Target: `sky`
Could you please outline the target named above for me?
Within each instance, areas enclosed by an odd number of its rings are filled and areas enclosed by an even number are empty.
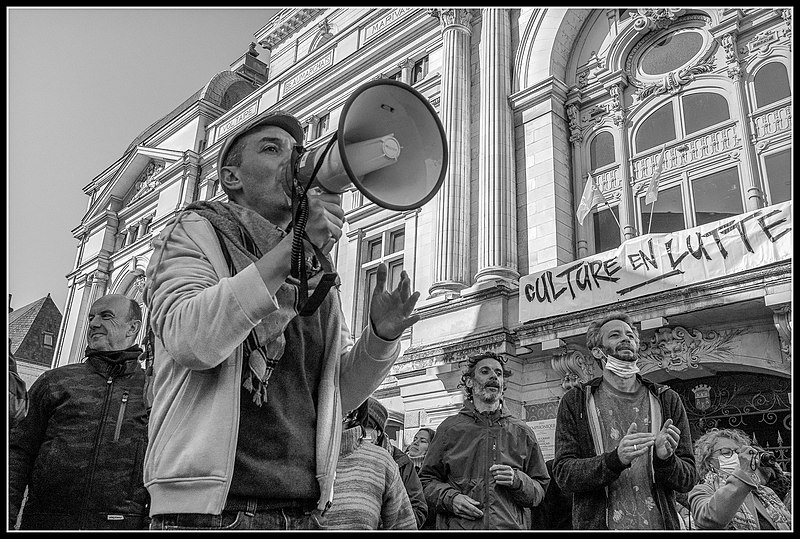
[[[63,315],[68,292],[66,275],[73,270],[79,243],[70,232],[79,225],[90,200],[81,190],[121,156],[131,142],[146,128],[179,105],[247,51],[255,35],[279,9],[233,8],[30,8],[7,6],[7,293],[12,294],[11,305],[16,310],[49,294]]]

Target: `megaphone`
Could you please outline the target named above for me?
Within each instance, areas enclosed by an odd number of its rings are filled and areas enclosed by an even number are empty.
[[[329,145],[312,149],[301,155],[296,168],[296,177],[301,184],[319,188],[330,193],[343,193],[353,185],[367,198],[383,208],[400,211],[419,208],[431,199],[439,190],[446,174],[448,156],[447,143],[443,127],[437,113],[426,99],[416,90],[404,83],[388,79],[379,79],[363,84],[349,98],[343,107],[336,132]]]

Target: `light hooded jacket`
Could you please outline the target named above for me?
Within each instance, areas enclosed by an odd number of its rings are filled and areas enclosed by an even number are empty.
[[[154,400],[149,427],[150,440],[144,462],[144,482],[151,495],[151,515],[173,513],[221,514],[232,480],[239,427],[241,383],[243,361],[241,344],[255,325],[268,314],[279,307],[253,263],[231,277],[216,235],[209,221],[193,212],[184,212],[154,242],[154,254],[147,270],[148,287],[145,298],[150,308],[155,335]],[[354,342],[342,314],[338,290],[334,287],[328,292],[334,296],[333,315],[323,322],[327,344],[318,391],[316,437],[316,474],[320,490],[318,510],[324,511],[332,501],[334,480],[341,436],[342,409],[354,409],[368,397],[386,376],[399,353],[399,341],[385,342],[367,328],[358,341]]]
[[[439,427],[426,455],[419,474],[429,506],[437,511],[436,529],[454,530],[465,529],[489,530],[506,529],[528,529],[530,524],[530,509],[541,502],[550,479],[538,442],[530,427],[501,408],[491,414],[479,413],[471,401],[466,401],[459,413],[444,420]],[[465,494],[481,503],[482,518],[471,520],[458,517],[453,513],[453,500],[457,494]],[[496,484],[488,468],[495,464],[503,464],[513,466],[520,481],[516,488]]]
[[[564,494],[573,495],[572,529],[608,529],[608,485],[617,479],[627,467],[620,461],[615,448],[604,448],[593,394],[604,378],[598,377],[568,391],[561,399],[557,415],[553,469],[554,477]],[[675,504],[675,492],[688,492],[698,480],[688,419],[678,394],[664,385],[651,382],[637,374],[637,379],[647,388],[650,405],[652,433],[657,435],[667,418],[681,431],[679,443],[673,454],[665,460],[658,459],[650,450],[654,500],[660,510],[666,529],[680,530],[680,521]]]

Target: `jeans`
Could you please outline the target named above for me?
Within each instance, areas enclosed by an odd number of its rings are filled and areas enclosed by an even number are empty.
[[[224,510],[220,515],[200,514],[173,514],[153,515],[149,530],[188,530],[192,529],[225,530],[313,530],[324,529],[324,519],[318,510],[309,511],[296,508],[277,508],[271,509],[254,511],[232,511]]]

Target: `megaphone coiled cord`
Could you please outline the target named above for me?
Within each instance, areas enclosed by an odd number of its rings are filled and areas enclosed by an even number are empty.
[[[298,157],[293,164],[292,200],[296,208],[291,225],[293,229],[293,235],[291,259],[291,275],[300,281],[298,304],[300,315],[307,316],[314,312],[334,281],[335,273],[329,272],[330,266],[322,252],[315,245],[311,244],[318,256],[320,262],[326,270],[326,276],[320,283],[311,298],[308,298],[308,282],[306,270],[305,248],[303,242],[309,212],[307,194],[308,190],[313,183],[323,163],[326,156],[337,139],[338,134],[334,133],[319,158],[308,181],[305,186],[300,185],[296,180]]]

